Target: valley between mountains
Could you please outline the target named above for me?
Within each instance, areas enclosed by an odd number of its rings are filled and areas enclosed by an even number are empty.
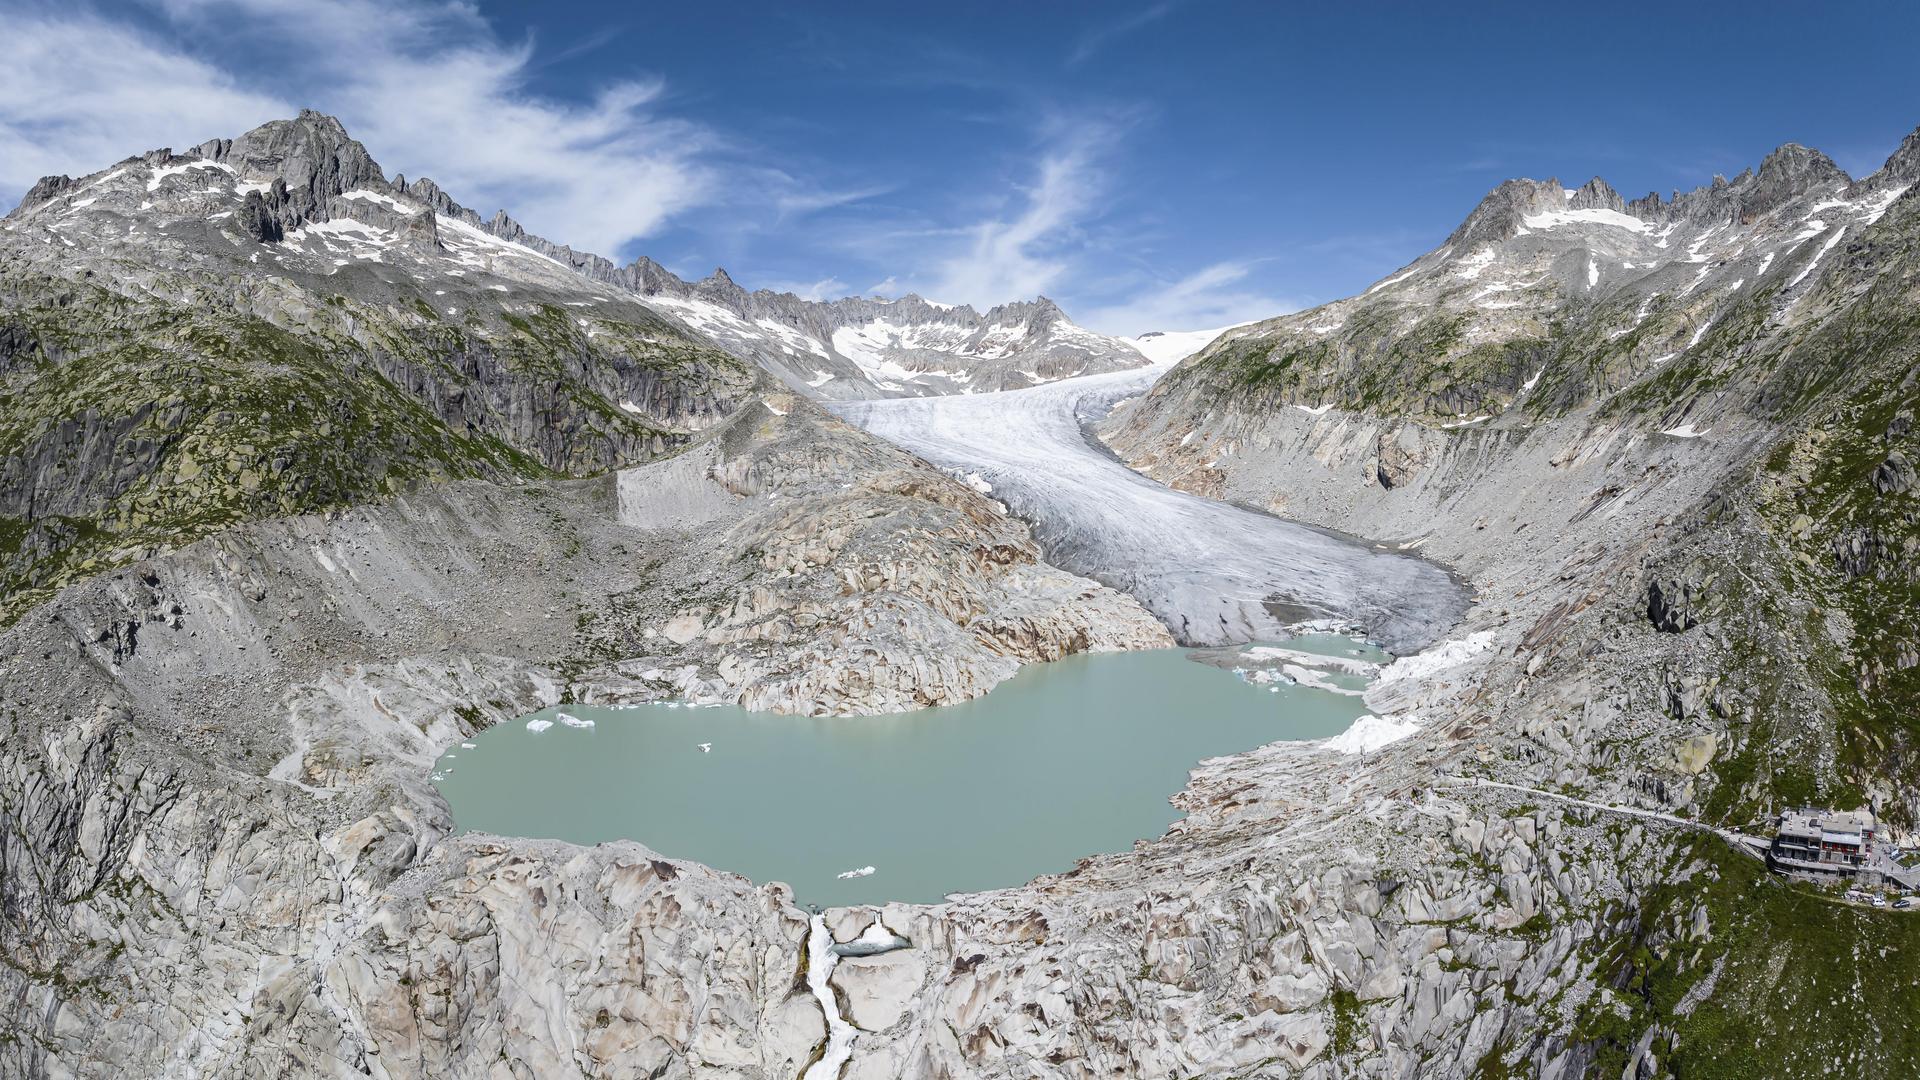
[[[1865,179],[1790,143],[1746,173],[1668,198],[1516,179],[1490,193],[1443,245],[1351,299],[1210,334],[1119,339],[1085,330],[1044,297],[983,312],[911,296],[815,302],[574,251],[463,207],[431,180],[388,176],[333,118],[313,114],[39,183],[0,226],[0,707],[1,1074],[27,1076],[1247,1077],[1909,1075],[1920,919],[1829,904],[1789,887],[1725,837],[1788,802],[1868,805],[1909,845],[1920,817],[1920,498],[1913,416],[1920,389],[1920,131]],[[1020,886],[914,904],[804,910],[789,891],[623,841],[595,846],[461,832],[429,775],[440,754],[488,728],[561,703],[717,702],[800,717],[887,714],[978,699],[1023,667],[1080,653],[1267,640],[1302,624],[1364,632],[1400,656],[1369,686],[1355,738],[1277,743],[1196,764],[1168,833]]]

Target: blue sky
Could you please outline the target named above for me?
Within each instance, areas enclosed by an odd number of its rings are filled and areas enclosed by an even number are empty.
[[[12,43],[0,81],[0,198],[10,204],[41,173],[91,171],[144,148],[186,146],[310,106],[340,115],[388,170],[430,176],[483,214],[504,206],[534,232],[623,259],[647,253],[685,276],[723,265],[741,282],[823,296],[909,292],[980,305],[1047,293],[1084,323],[1112,332],[1211,327],[1347,296],[1437,244],[1488,189],[1509,176],[1605,177],[1629,197],[1734,175],[1786,140],[1822,148],[1857,176],[1872,171],[1920,120],[1920,6],[1709,4],[1685,6],[1479,5],[1471,19],[1430,4],[1289,5],[1198,1],[1082,4],[436,4],[366,0],[158,0],[122,5],[0,0],[0,39]]]

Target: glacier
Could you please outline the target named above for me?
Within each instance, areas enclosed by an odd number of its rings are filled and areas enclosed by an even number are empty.
[[[1394,654],[1413,653],[1438,638],[1466,610],[1467,589],[1434,563],[1231,504],[1174,490],[1128,469],[1094,441],[1086,428],[1123,400],[1144,392],[1172,365],[1163,363],[1146,368],[1083,376],[1036,387],[974,395],[850,401],[830,405],[839,416],[958,475],[978,475],[1013,513],[1031,524],[1051,563],[1133,594],[1187,645],[1218,645],[1285,637],[1290,626],[1326,619],[1358,628]]]

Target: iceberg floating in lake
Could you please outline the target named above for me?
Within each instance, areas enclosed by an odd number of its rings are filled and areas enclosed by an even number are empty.
[[[529,731],[535,733],[541,732],[553,726],[552,721],[540,718],[535,718],[528,721],[526,726]]]
[[[562,712],[557,714],[557,718],[564,725],[574,728],[590,728],[595,725],[595,721],[588,719],[584,719]]]
[[[840,873],[836,877],[843,879],[859,878],[869,876],[876,872],[876,868],[870,865]]]

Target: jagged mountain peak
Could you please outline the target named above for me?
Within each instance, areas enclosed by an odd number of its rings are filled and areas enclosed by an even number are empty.
[[[387,179],[376,161],[336,117],[305,109],[293,119],[271,121],[232,139],[211,139],[184,155],[158,149],[81,179],[51,177],[37,183],[7,224],[34,230],[47,245],[74,243],[62,230],[85,230],[137,259],[151,256],[149,235],[197,248],[206,259],[242,262],[242,272],[295,271],[330,275],[360,263],[407,263],[410,276],[512,292],[523,286],[588,292],[604,301],[625,293],[705,334],[737,356],[759,364],[801,392],[836,398],[979,391],[1031,385],[1075,374],[1143,365],[1146,359],[1128,343],[1074,326],[1052,300],[1044,297],[997,306],[985,312],[911,296],[893,300],[852,297],[821,303],[767,290],[748,292],[723,267],[690,284],[645,256],[625,266],[531,234],[502,208],[487,220],[457,202],[429,177]]]
[[[1854,187],[1861,193],[1891,188],[1905,188],[1920,182],[1920,127],[1916,129],[1905,137],[1879,170],[1855,183]]]
[[[1594,177],[1578,188],[1569,189],[1553,178],[1543,181],[1521,178],[1504,181],[1485,197],[1446,241],[1448,246],[1464,250],[1522,235],[1553,215],[1596,210],[1624,213],[1627,208],[1620,195],[1603,179]]]
[[[1763,158],[1757,172],[1743,181],[1745,189],[1741,202],[1742,217],[1761,215],[1809,192],[1849,186],[1853,179],[1826,154],[1789,141]]]
[[[1349,392],[1337,380],[1382,348],[1382,333],[1424,356],[1470,357],[1468,369],[1505,349],[1520,357],[1571,327],[1617,345],[1615,379],[1662,370],[1711,345],[1715,326],[1791,320],[1802,305],[1888,213],[1920,196],[1909,191],[1920,174],[1920,133],[1914,134],[1868,181],[1856,182],[1824,153],[1795,143],[1782,144],[1754,168],[1663,199],[1655,194],[1628,202],[1599,177],[1571,191],[1556,180],[1508,179],[1483,198],[1447,241],[1354,297],[1263,323],[1242,337],[1283,339],[1286,354],[1316,357],[1297,368],[1332,381],[1322,386],[1308,378],[1295,403],[1314,408]],[[1518,360],[1501,382],[1464,390],[1456,383],[1421,404],[1452,424],[1485,422],[1533,389],[1550,364],[1543,358]]]
[[[737,354],[761,364],[804,392],[823,397],[847,398],[977,392],[1028,386],[1074,375],[1146,365],[1148,359],[1128,342],[1080,328],[1048,297],[996,305],[984,312],[966,304],[946,304],[911,293],[896,297],[850,296],[828,301],[809,301],[792,293],[744,289],[722,272],[691,284],[654,265],[650,267],[642,291],[658,306],[673,313]]]
[[[1658,227],[1679,219],[1707,225],[1749,220],[1811,193],[1841,190],[1854,182],[1829,156],[1791,141],[1769,153],[1757,169],[1742,170],[1733,180],[1716,173],[1705,186],[1664,199],[1654,192],[1628,203],[1605,179],[1596,176],[1577,189],[1565,188],[1556,178],[1543,181],[1521,178],[1507,180],[1490,192],[1449,237],[1446,244],[1462,250],[1521,236],[1556,215],[1594,210],[1618,213]],[[1915,143],[1915,170],[1920,173],[1920,142]]]

